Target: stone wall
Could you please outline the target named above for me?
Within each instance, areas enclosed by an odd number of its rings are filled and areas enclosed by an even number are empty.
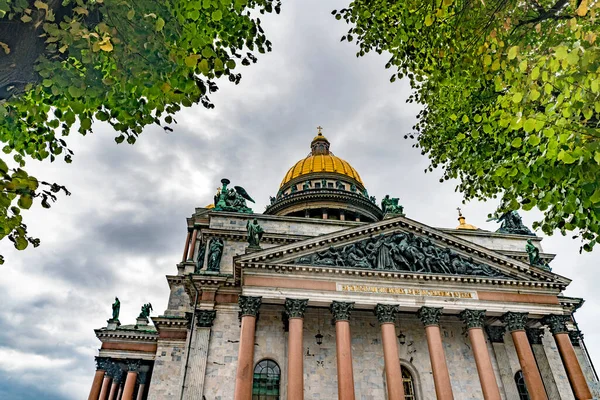
[[[175,341],[159,340],[157,350],[151,381],[148,397],[148,400],[178,400],[180,397],[183,373],[186,351],[186,342],[182,341]]]

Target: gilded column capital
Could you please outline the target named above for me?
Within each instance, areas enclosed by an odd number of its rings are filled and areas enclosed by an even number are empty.
[[[286,298],[285,303],[285,313],[289,319],[296,318],[304,318],[304,314],[308,303],[308,299],[296,299]]]
[[[526,333],[530,344],[543,344],[542,341],[545,331],[543,328],[526,328]]]
[[[351,312],[354,308],[354,302],[343,302],[333,301],[330,306],[330,310],[333,315],[335,321],[348,321],[350,318]]]
[[[200,328],[209,328],[213,326],[213,323],[216,316],[216,310],[196,310],[196,326]]]
[[[477,310],[465,309],[458,315],[461,319],[466,325],[466,329],[477,328],[483,328],[484,324],[484,321],[486,310]]]
[[[134,372],[138,373],[141,366],[141,360],[137,359],[128,359],[127,362],[127,367],[129,372]]]
[[[503,315],[502,320],[506,325],[509,332],[524,330],[527,322],[528,317],[528,313],[507,312]]]
[[[553,335],[564,333],[568,333],[568,329],[565,323],[569,320],[569,316],[565,315],[558,315],[552,314],[543,318],[542,322],[549,327]]]
[[[505,326],[499,325],[501,326],[487,326],[486,329],[489,338],[492,343],[504,343]]]
[[[399,311],[399,305],[383,304],[377,304],[374,310],[374,314],[375,314],[380,324],[389,323],[395,323],[396,315]]]
[[[439,320],[442,314],[442,308],[431,307],[423,306],[418,311],[418,316],[420,320],[421,320],[425,327],[435,325],[439,325]]]
[[[240,314],[241,317],[246,316],[252,316],[256,317],[259,309],[262,302],[262,297],[240,296],[238,302],[240,309],[241,309]]]

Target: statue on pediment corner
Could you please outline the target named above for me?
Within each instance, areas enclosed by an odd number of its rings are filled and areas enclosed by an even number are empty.
[[[226,187],[230,184],[230,180],[225,178],[221,180],[222,186],[214,197],[215,211],[223,211],[247,213],[251,213],[254,211],[246,205],[246,200],[254,203],[254,201],[248,194],[244,188],[240,186],[235,186],[233,190]]]
[[[154,310],[153,309],[151,303],[146,303],[141,307],[141,311],[138,317],[139,318],[146,318],[146,319],[150,316],[150,312]]]
[[[525,248],[528,255],[530,265],[536,267],[542,268],[551,271],[551,267],[540,258],[539,249],[533,244],[531,239],[527,239],[527,243]]]
[[[200,272],[204,266],[204,262],[206,250],[206,242],[202,241],[199,248],[197,260],[194,272],[196,274],[200,273]]]
[[[116,298],[115,296],[115,301],[112,305],[112,316],[111,320],[117,322],[119,321],[120,307],[120,301],[117,296]]]

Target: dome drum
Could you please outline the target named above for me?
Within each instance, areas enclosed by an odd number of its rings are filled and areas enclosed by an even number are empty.
[[[295,163],[288,171],[282,181],[276,197],[271,197],[271,204],[265,209],[265,214],[283,215],[313,218],[340,219],[352,221],[374,222],[383,218],[382,211],[374,202],[374,198],[370,197],[358,173],[349,163],[330,152],[330,143],[322,134],[319,127],[318,135],[311,141],[311,154]]]

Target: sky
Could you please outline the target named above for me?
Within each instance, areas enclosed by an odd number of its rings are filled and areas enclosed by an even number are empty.
[[[348,4],[344,1],[286,0],[280,15],[260,16],[268,37],[273,43],[273,52],[259,57],[259,63],[242,69],[243,80],[237,86],[221,80],[220,91],[211,97],[217,107],[211,111],[196,105],[179,113],[172,134],[155,127],[148,127],[134,146],[114,143],[115,134],[107,124],[96,123],[93,134],[83,137],[73,132],[67,141],[75,153],[73,164],[29,161],[28,171],[40,179],[64,184],[73,194],[69,197],[62,196],[48,211],[38,206],[24,213],[30,235],[41,238],[42,246],[17,252],[7,240],[0,242],[0,252],[7,260],[0,270],[0,399],[23,400],[44,398],[50,400],[81,399],[87,397],[95,369],[94,359],[100,344],[92,330],[106,325],[115,295],[121,300],[121,322],[133,324],[143,303],[151,302],[156,316],[166,309],[169,291],[165,275],[176,274],[186,238],[186,217],[210,202],[222,177],[244,187],[255,200],[254,210],[261,213],[291,165],[308,154],[317,126],[322,126],[334,154],[349,161],[360,174],[370,194],[380,199],[386,194],[399,197],[408,217],[435,227],[454,228],[457,224],[457,207],[461,207],[468,223],[483,229],[496,230],[499,224],[485,221],[497,202],[461,204],[461,195],[455,192],[455,182],[438,183],[442,172],[424,173],[429,161],[403,136],[410,131],[419,108],[406,102],[411,90],[405,80],[390,84],[385,55],[374,54],[356,59],[356,45],[339,42],[348,25],[333,18],[330,11]],[[564,294],[587,299],[576,316],[593,360],[600,360],[600,292],[596,288],[600,254],[579,254],[579,242],[557,234],[542,241],[545,252],[558,254],[552,264],[553,271],[574,280]],[[520,213],[529,227],[540,215],[537,211]]]

